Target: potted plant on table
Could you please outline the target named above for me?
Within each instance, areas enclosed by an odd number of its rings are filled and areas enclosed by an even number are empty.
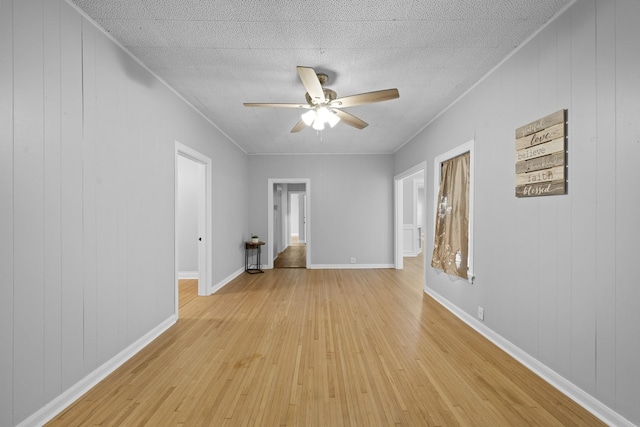
[[[252,235],[251,238],[251,242],[254,243],[258,243],[259,241],[259,236],[257,235]]]

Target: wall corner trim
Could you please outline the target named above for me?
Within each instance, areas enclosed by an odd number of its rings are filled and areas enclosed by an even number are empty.
[[[97,368],[46,405],[19,424],[18,427],[37,426],[41,426],[52,419],[114,371],[176,323],[177,317],[172,315],[112,358]]]
[[[459,308],[431,288],[425,286],[424,292],[430,296],[457,317],[497,346],[517,360],[548,383],[573,400],[609,426],[624,426],[633,427],[634,424],[589,394],[536,359]]]

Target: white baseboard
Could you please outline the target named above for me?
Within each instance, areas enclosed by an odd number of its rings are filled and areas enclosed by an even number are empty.
[[[450,302],[431,288],[425,287],[424,291],[453,314],[479,333],[513,357],[551,385],[586,409],[609,426],[634,427],[632,423],[619,414],[542,363],[485,325]]]
[[[209,294],[210,295],[216,292],[222,288],[240,275],[244,272],[244,267],[242,267],[213,286]]]
[[[307,267],[310,269],[370,269],[395,268],[394,264],[314,264]]]
[[[181,271],[179,272],[178,273],[178,279],[198,279],[199,277],[199,272],[197,271]]]
[[[61,412],[123,364],[169,328],[176,323],[177,319],[174,314],[153,329],[82,379],[68,389],[28,418],[19,424],[18,427],[42,426]]]

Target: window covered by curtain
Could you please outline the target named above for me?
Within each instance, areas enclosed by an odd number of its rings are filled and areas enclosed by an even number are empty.
[[[469,215],[469,188],[470,166],[470,152],[461,155],[443,162],[441,166],[440,184],[436,210],[436,222],[433,253],[431,266],[442,270],[448,274],[468,279]]]

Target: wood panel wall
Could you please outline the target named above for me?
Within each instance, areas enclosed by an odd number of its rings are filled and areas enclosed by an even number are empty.
[[[174,147],[177,140],[214,159],[214,284],[242,268],[244,254],[240,245],[246,233],[247,217],[236,212],[246,212],[246,157],[243,152],[63,0],[0,0],[0,273],[0,426],[19,424],[175,313],[174,264]]]
[[[478,305],[484,306],[484,325],[631,422],[640,425],[640,329],[639,290],[636,265],[640,247],[640,198],[638,194],[640,150],[640,72],[639,28],[640,5],[637,1],[579,0],[558,17],[396,154],[396,174],[414,165],[417,152],[432,166],[434,157],[475,137],[476,146],[475,283],[458,282],[427,268],[427,286],[475,319]],[[568,109],[568,195],[518,200],[513,194],[513,128],[564,108]],[[433,183],[426,183],[428,224],[434,224]],[[427,226],[425,254],[432,250],[433,226]]]
[[[13,68],[10,59],[13,55],[13,7],[12,2],[5,0],[0,0],[0,200],[0,273],[2,277],[0,281],[0,338],[4,342],[11,342],[13,338],[13,282],[14,278],[13,263],[13,243],[14,239],[13,220],[13,138],[13,84]],[[13,379],[13,346],[4,344],[0,346],[0,425],[11,425],[12,421],[13,401],[12,389]]]

